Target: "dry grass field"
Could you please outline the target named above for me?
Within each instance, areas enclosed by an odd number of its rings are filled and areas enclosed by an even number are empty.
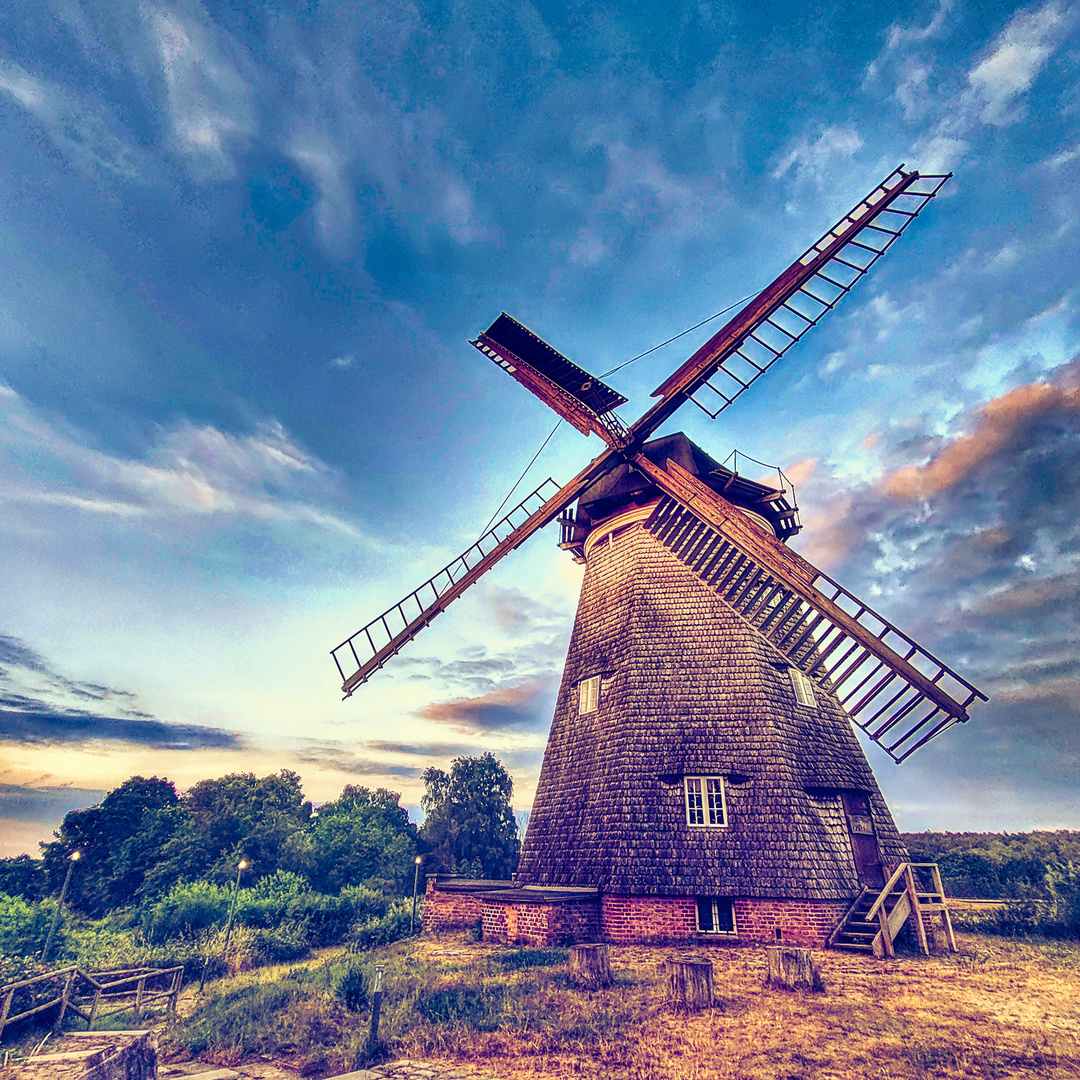
[[[765,989],[763,949],[717,947],[706,950],[610,946],[616,986],[591,994],[570,989],[553,969],[506,973],[500,977],[508,992],[520,980],[529,988],[522,997],[508,996],[502,1007],[518,1014],[493,1030],[481,1030],[466,1021],[410,1025],[387,1031],[397,1055],[467,1063],[504,1080],[581,1077],[605,1077],[644,1080],[918,1080],[925,1078],[1048,1078],[1070,1080],[1080,1077],[1080,946],[1070,943],[1025,943],[978,935],[960,935],[960,954],[881,961],[836,953],[819,953],[826,989],[820,995]],[[673,953],[711,957],[718,996],[716,1009],[687,1018],[675,1015],[662,1003],[657,963]],[[414,943],[410,959],[427,968],[431,986],[470,987],[498,950],[484,943],[444,939]]]

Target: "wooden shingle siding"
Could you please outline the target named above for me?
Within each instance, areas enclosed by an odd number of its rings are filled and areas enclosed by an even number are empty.
[[[560,691],[519,869],[523,884],[599,887],[605,895],[684,898],[693,923],[695,895],[841,902],[860,891],[838,791],[855,790],[869,794],[884,862],[902,861],[907,854],[850,724],[836,700],[818,684],[816,709],[797,706],[788,672],[789,662],[640,524],[622,530],[615,544],[599,543],[590,552]],[[729,826],[723,829],[691,829],[685,820],[684,776],[725,776]],[[599,709],[579,716],[575,691],[582,678],[603,674]]]

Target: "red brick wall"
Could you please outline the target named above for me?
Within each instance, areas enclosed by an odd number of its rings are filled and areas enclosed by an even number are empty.
[[[602,899],[601,926],[604,939],[616,943],[642,941],[656,939],[692,937],[696,935],[696,904],[693,897],[656,897],[604,895]]]
[[[482,919],[482,902],[479,897],[468,893],[441,891],[433,881],[429,881],[424,898],[422,921],[424,932],[438,932],[446,930],[469,928]]]
[[[812,947],[822,947],[850,904],[842,901],[734,899],[736,935],[701,935],[696,930],[696,905],[694,897],[651,897],[604,895],[602,899],[601,931],[605,940],[617,943],[666,939],[693,938],[703,941],[737,941],[743,943],[773,943],[778,940],[788,943]],[[778,928],[781,933],[780,939],[775,935]]]
[[[734,901],[735,921],[739,941],[767,943],[783,942],[808,947],[824,947],[831,933],[850,906],[850,901],[768,900],[739,898]],[[777,938],[776,930],[782,933]]]
[[[524,944],[544,947],[596,941],[599,937],[598,903],[594,900],[548,904],[507,902],[496,900],[488,900],[483,903],[483,939],[512,944]]]

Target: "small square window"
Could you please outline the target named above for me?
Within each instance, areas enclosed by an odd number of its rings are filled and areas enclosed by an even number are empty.
[[[736,930],[732,898],[698,897],[696,901],[697,911],[697,924],[699,933],[736,935]]]
[[[726,826],[726,799],[722,777],[684,777],[687,825],[700,827],[704,826],[721,827]]]
[[[597,711],[598,705],[600,685],[600,676],[598,675],[581,681],[579,685],[579,714],[585,714]]]
[[[816,709],[816,699],[814,693],[812,681],[802,672],[794,668],[790,668],[789,673],[796,700],[799,705]]]

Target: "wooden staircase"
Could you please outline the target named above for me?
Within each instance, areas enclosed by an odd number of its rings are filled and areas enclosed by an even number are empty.
[[[879,958],[895,956],[894,942],[904,924],[912,916],[921,953],[930,955],[924,916],[940,916],[950,951],[956,952],[956,942],[937,864],[919,864],[904,862],[896,866],[881,892],[876,893],[864,887],[830,937],[828,943],[829,947],[847,951],[871,954]],[[928,890],[923,888],[927,875],[932,883]]]

